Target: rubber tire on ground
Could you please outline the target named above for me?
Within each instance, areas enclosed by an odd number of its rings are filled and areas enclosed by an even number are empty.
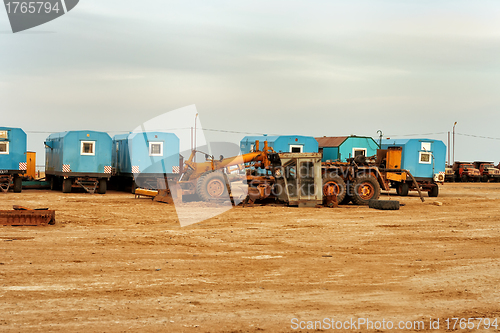
[[[400,206],[400,205],[399,201],[391,200],[377,200],[373,199],[368,201],[369,208],[372,208],[382,210],[399,210]]]
[[[21,193],[22,189],[22,181],[21,177],[17,176],[15,176],[13,181],[14,183],[13,191],[16,193]]]
[[[483,175],[481,178],[481,182],[488,182],[488,180],[489,180],[487,175]]]
[[[68,178],[63,180],[62,192],[65,193],[70,193],[72,188],[72,179]]]
[[[401,196],[408,196],[409,189],[409,185],[405,182],[399,182],[397,186],[397,194]]]
[[[103,178],[104,179],[99,179],[98,189],[98,193],[101,194],[106,194],[107,188],[107,180]]]
[[[378,199],[380,195],[380,187],[376,179],[372,176],[360,176],[351,184],[350,193],[352,197],[352,203],[360,205],[368,205],[369,200],[374,199]],[[371,194],[364,196],[365,195],[360,195],[359,191],[361,186],[366,186],[371,187]]]
[[[468,182],[468,176],[466,175],[462,175],[460,178],[461,182]]]
[[[343,179],[339,176],[331,176],[333,177],[328,177],[323,179],[323,196],[326,196],[328,189],[326,184],[330,184],[330,186],[335,186],[335,184],[338,188],[337,201],[339,203],[343,201],[346,195],[346,185]]]
[[[436,184],[431,188],[432,189],[428,191],[428,196],[431,197],[438,197],[439,193],[439,188],[437,184]]]
[[[135,190],[137,189],[137,185],[135,181],[135,180],[132,179],[131,188],[131,193],[134,194],[135,194]]]
[[[224,177],[221,172],[208,172],[199,177],[198,181],[197,179],[196,193],[202,201],[209,201],[212,199],[223,198],[227,193],[226,183],[225,182]]]

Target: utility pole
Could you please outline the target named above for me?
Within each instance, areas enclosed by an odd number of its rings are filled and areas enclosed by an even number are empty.
[[[457,124],[457,122],[455,122],[453,126],[453,165],[455,161],[455,154],[454,156],[455,152],[455,127]]]
[[[450,166],[450,152],[451,148],[450,143],[450,131],[448,131],[448,153],[447,166]]]

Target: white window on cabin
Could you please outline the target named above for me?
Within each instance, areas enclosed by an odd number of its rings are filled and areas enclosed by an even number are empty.
[[[94,156],[95,154],[95,141],[81,141],[81,155],[87,155]]]
[[[290,145],[290,152],[293,153],[302,153],[303,151],[303,145]]]
[[[163,156],[163,142],[149,142],[149,156]]]
[[[419,152],[419,163],[424,164],[431,164],[432,160],[432,155],[431,153],[423,152]]]
[[[8,139],[8,131],[7,131],[3,130],[5,131],[0,131],[0,139]]]
[[[429,142],[421,142],[421,150],[429,152],[430,150],[431,152],[431,143]]]
[[[254,152],[255,150],[255,144],[251,144],[250,147],[250,152]]]
[[[367,152],[367,149],[365,148],[353,148],[352,157],[354,157],[354,158],[361,155],[362,156],[366,156]]]
[[[0,154],[5,154],[5,155],[9,154],[9,142],[0,142]]]

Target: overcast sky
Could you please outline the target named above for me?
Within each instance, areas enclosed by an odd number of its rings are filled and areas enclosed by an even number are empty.
[[[82,0],[71,12],[51,22],[24,32],[12,34],[5,9],[0,10],[0,103],[1,125],[23,128],[29,135],[28,149],[38,151],[40,164],[43,159],[43,140],[49,133],[77,129],[107,130],[111,135],[132,130],[148,120],[171,110],[195,104],[204,128],[256,133],[334,136],[354,134],[377,137],[377,130],[382,130],[385,137],[428,137],[447,141],[447,134],[457,120],[455,160],[500,160],[500,140],[470,137],[463,134],[500,138],[500,1],[328,1],[165,1]],[[245,134],[206,133],[208,139],[238,142]]]

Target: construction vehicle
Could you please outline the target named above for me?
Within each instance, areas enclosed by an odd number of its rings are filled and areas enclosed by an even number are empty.
[[[407,196],[410,191],[418,191],[421,200],[423,201],[421,192],[427,192],[429,197],[437,197],[439,193],[439,184],[444,184],[444,174],[439,173],[426,177],[414,177],[410,170],[401,168],[402,147],[395,146],[391,146],[386,149],[378,149],[376,156],[366,158],[367,163],[378,170],[383,181],[386,185],[387,192],[391,188],[395,188],[398,195],[403,196]],[[363,157],[357,157],[357,159],[361,159]]]
[[[487,162],[475,161],[474,164],[475,168],[479,170],[480,175],[480,179],[482,182],[486,182],[490,181],[492,182],[496,182],[500,181],[500,170],[496,168],[495,167],[493,163],[494,162]]]
[[[243,173],[248,187],[248,193],[244,203],[253,203],[260,200],[273,199],[287,204],[291,206],[306,207],[314,207],[321,204],[331,206],[336,202],[347,202],[352,200],[354,204],[368,204],[369,199],[378,199],[381,189],[388,190],[388,184],[384,180],[377,167],[370,166],[362,163],[358,164],[353,160],[347,163],[321,163],[321,153],[277,153],[264,142],[264,147],[261,151],[257,140],[253,152],[233,157],[216,159],[206,153],[206,162],[194,162],[195,153],[201,153],[193,149],[189,158],[184,161],[183,172],[178,182],[169,183],[169,188],[167,192],[135,190],[137,195],[155,195],[162,196],[169,195],[181,200],[183,196],[196,194],[202,201],[215,201],[228,196],[234,204],[231,192],[230,179],[239,177],[228,177],[227,171],[231,166]]]
[[[245,201],[250,202],[271,197],[293,206],[315,206],[323,202],[321,179],[321,155],[317,153],[277,153],[264,142],[264,149],[260,151],[258,140],[255,149],[256,151],[234,157],[216,159],[206,153],[206,162],[194,163],[195,154],[199,151],[193,150],[188,160],[184,162],[183,172],[177,184],[183,195],[195,194],[203,201],[210,201],[229,196],[233,202],[229,178],[226,172],[228,168],[236,166],[240,171],[248,171],[245,177],[248,185],[248,194]],[[250,171],[257,169],[267,170],[267,174],[252,175]],[[181,196],[176,191],[171,189],[171,195],[180,198]]]
[[[475,168],[473,164],[469,162],[455,162],[453,166],[453,170],[455,174],[455,179],[456,181],[467,182],[476,182],[480,180],[480,174],[479,170]]]
[[[455,182],[455,175],[452,166],[446,166],[445,171],[445,181],[448,182]]]

